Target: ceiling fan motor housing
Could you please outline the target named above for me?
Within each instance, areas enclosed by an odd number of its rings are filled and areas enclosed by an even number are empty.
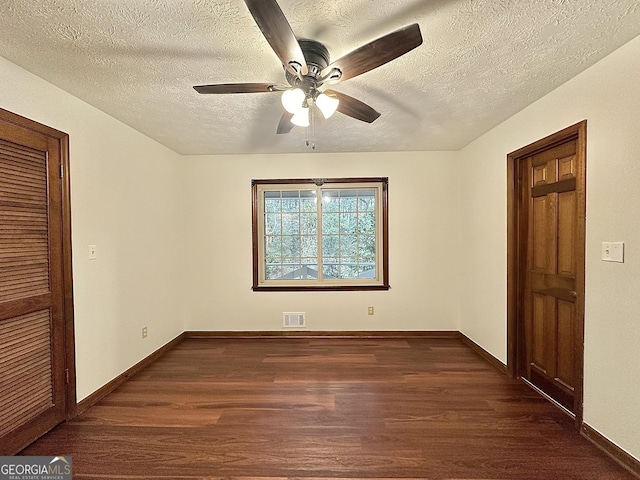
[[[288,82],[293,86],[297,86],[301,83],[310,83],[314,84],[320,77],[322,70],[328,66],[330,62],[330,56],[326,47],[322,44],[314,40],[306,39],[297,39],[302,50],[308,69],[308,74],[304,76],[302,80],[285,69],[285,75]]]

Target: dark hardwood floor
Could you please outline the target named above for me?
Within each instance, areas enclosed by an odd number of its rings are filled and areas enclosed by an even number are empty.
[[[57,428],[23,451],[22,455],[72,455],[75,479],[183,479],[382,478],[562,480],[630,480],[634,478],[576,432],[572,420],[523,384],[501,374],[457,339],[404,339],[274,338],[270,339],[188,339],[76,419]]]

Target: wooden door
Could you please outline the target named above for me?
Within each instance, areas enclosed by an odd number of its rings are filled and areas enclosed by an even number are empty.
[[[63,180],[63,168],[66,158],[66,135],[0,109],[0,455],[9,455],[15,453],[62,421],[72,412],[75,401],[73,378],[73,336],[71,310],[70,259],[68,231],[68,185]]]
[[[584,281],[585,142],[583,136],[587,125],[579,124],[512,154],[516,204],[515,220],[516,244],[516,257],[515,276],[509,279],[516,282],[517,374],[573,414],[581,414],[582,401]]]

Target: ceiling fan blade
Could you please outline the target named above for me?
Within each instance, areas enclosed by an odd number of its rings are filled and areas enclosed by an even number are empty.
[[[342,81],[359,75],[376,68],[401,56],[422,44],[422,38],[419,25],[416,23],[393,32],[362,46],[337,60],[321,71],[321,77],[329,76],[335,68],[342,72],[337,81]]]
[[[293,129],[294,125],[291,121],[293,115],[287,111],[285,111],[282,116],[279,122],[277,129],[277,134],[284,134],[289,133]]]
[[[301,74],[305,76],[308,72],[306,61],[304,55],[295,35],[292,30],[290,25],[279,6],[275,0],[244,0],[258,26],[276,54],[288,71],[295,75]]]
[[[381,114],[368,105],[350,96],[331,90],[323,92],[328,95],[335,95],[339,100],[339,104],[337,108],[337,111],[343,114],[368,123],[371,123],[377,119]]]
[[[223,84],[201,85],[192,87],[200,94],[222,94],[245,93],[258,93],[267,92],[282,91],[290,88],[289,86],[281,85],[277,85],[266,83],[229,83],[227,84]]]

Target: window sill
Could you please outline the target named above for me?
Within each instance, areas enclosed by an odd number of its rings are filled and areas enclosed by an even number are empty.
[[[311,286],[253,286],[252,291],[275,291],[279,292],[290,291],[385,291],[391,288],[389,285],[327,285],[325,286],[317,285]]]

